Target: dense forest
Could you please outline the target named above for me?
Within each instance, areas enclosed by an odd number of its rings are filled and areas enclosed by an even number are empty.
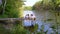
[[[60,11],[59,8],[60,10],[60,0],[41,0],[43,1],[39,1],[36,3],[35,4],[33,7],[33,11],[34,9],[37,10],[41,9],[46,10],[51,10]]]
[[[24,5],[24,0],[0,0],[0,18],[20,18],[22,16],[23,8],[22,6]],[[20,21],[18,22],[14,22],[14,24],[11,24],[11,22],[9,23],[8,21],[7,24],[5,20],[5,22],[3,21],[1,22],[0,20],[0,34],[26,34],[27,31],[18,23],[22,23]],[[7,28],[8,28],[10,29],[6,29]],[[6,27],[5,28],[5,26],[6,26]],[[10,28],[9,27],[10,25]]]
[[[24,9],[22,7],[22,5],[24,5],[23,1],[24,2],[23,0],[1,0],[0,3],[1,1],[0,8],[0,18],[15,18],[19,17],[20,12],[22,12],[20,8]]]

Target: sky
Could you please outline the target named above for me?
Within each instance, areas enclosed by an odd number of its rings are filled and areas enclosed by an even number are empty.
[[[25,0],[27,1],[23,3],[25,3],[25,6],[33,6],[37,1],[41,1],[39,0]]]

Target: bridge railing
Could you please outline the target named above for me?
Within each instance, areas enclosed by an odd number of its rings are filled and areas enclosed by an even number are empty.
[[[0,18],[0,21],[4,21],[11,20],[24,20],[24,18]]]

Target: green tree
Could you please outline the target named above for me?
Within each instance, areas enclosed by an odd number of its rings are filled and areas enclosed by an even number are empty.
[[[8,18],[6,17],[13,18],[19,17],[20,9],[18,8],[21,8],[23,4],[24,4],[22,0],[4,0],[6,1],[2,0],[3,3],[2,4],[3,7],[1,9],[3,10],[1,12],[4,14],[0,16],[2,18],[6,18],[4,17]]]
[[[41,1],[36,2],[34,6],[33,5],[33,9],[38,10],[42,9],[45,10],[55,10],[53,9],[58,10],[60,9],[60,0],[43,0]]]
[[[24,10],[32,10],[32,7],[30,6],[24,6]]]

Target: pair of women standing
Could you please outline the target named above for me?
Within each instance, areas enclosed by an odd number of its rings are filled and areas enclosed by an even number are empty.
[[[35,31],[34,27],[35,29],[35,25],[36,21],[35,23],[36,17],[32,14],[27,14],[25,17],[24,24],[23,24],[25,29],[29,30],[30,32],[31,33]]]
[[[28,27],[32,27],[30,26],[34,25],[34,21],[36,20],[35,16],[32,14],[29,15],[28,13],[25,17],[24,24],[24,26]]]

